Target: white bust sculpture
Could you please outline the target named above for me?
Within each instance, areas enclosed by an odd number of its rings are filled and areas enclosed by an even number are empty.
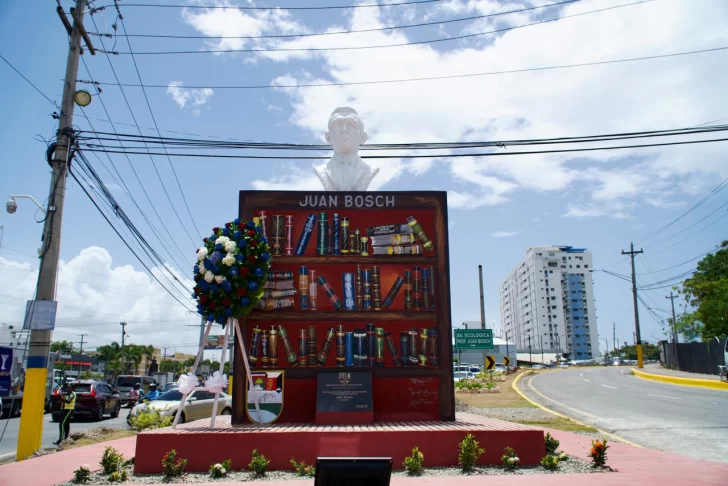
[[[325,135],[326,141],[333,146],[334,155],[324,167],[314,168],[316,174],[326,191],[366,191],[373,178],[378,174],[379,168],[373,171],[359,156],[358,151],[360,145],[366,142],[367,136],[363,124],[356,111],[349,107],[339,107],[334,110],[330,117],[328,124],[328,131]]]

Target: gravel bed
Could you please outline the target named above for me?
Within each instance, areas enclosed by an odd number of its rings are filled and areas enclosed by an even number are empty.
[[[468,411],[472,413],[508,421],[549,421],[554,420],[554,415],[538,408],[522,407],[524,408],[472,408]]]
[[[91,474],[91,480],[86,484],[95,485],[124,484],[196,484],[208,482],[241,482],[287,480],[308,480],[312,482],[312,478],[301,477],[290,471],[272,471],[261,477],[257,477],[248,471],[234,471],[224,478],[212,479],[205,473],[188,473],[168,481],[160,474],[144,475],[135,475],[129,474],[129,480],[123,483],[110,483],[103,474],[96,472]],[[514,471],[505,471],[501,466],[484,466],[475,468],[468,476],[525,475],[597,473],[608,472],[608,469],[595,469],[588,463],[579,459],[571,458],[569,460],[561,462],[559,471],[550,471],[539,466],[518,468]],[[420,476],[427,477],[456,476],[464,474],[456,467],[425,468]],[[404,477],[408,474],[403,470],[396,470],[392,472],[392,477]],[[72,480],[58,484],[58,486],[74,486]]]

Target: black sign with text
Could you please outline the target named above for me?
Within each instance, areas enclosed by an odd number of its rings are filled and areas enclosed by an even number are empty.
[[[370,371],[357,371],[355,372],[319,372],[317,384],[317,401],[316,408],[317,412],[373,412],[372,389],[372,377]]]

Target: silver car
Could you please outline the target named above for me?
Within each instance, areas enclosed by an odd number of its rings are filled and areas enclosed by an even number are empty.
[[[211,417],[214,401],[214,393],[206,391],[194,391],[187,397],[187,402],[178,422],[182,423]],[[154,400],[149,402],[136,405],[131,411],[129,415],[128,421],[141,414],[144,410],[149,409],[159,410],[161,416],[175,416],[180,407],[182,396],[181,392],[177,388],[161,394]],[[232,397],[225,393],[220,393],[218,407],[217,415],[231,415],[232,411]]]

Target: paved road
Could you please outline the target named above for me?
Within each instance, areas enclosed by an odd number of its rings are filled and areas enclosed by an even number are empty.
[[[15,418],[7,420],[3,418],[0,421],[0,436],[5,432],[0,441],[0,456],[9,453],[15,453],[17,445],[20,418]],[[85,419],[79,419],[72,421],[70,429],[72,433],[85,430],[96,427],[122,428],[126,428],[126,419],[128,412],[128,408],[122,408],[118,418],[113,419],[106,416],[100,423]],[[52,422],[50,413],[44,415],[43,435],[42,444],[43,448],[50,448],[54,447],[53,442],[57,440],[59,435],[58,423]]]
[[[617,435],[645,447],[678,453],[701,459],[728,462],[728,392],[672,385],[642,380],[628,374],[630,369],[613,367],[609,368],[576,368],[553,371],[527,377],[518,385],[529,398],[546,407],[574,418],[584,423]]]

